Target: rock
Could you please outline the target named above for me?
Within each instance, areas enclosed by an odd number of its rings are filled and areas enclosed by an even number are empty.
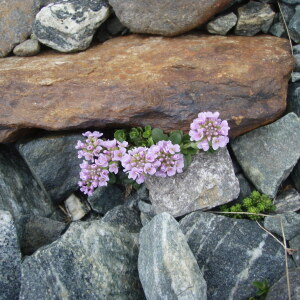
[[[149,190],[150,200],[153,206],[155,213],[167,212],[175,217],[184,215],[199,209],[206,210],[229,202],[238,197],[239,193],[239,185],[238,180],[235,176],[231,160],[227,149],[223,148],[211,155],[202,151],[194,157],[192,163],[186,171],[174,176],[165,178],[150,176],[145,181],[146,185]]]
[[[137,266],[138,244],[137,235],[112,226],[104,222],[98,221],[80,222],[72,223],[70,227],[64,235],[58,240],[49,245],[42,248],[37,251],[31,256],[25,259],[22,265],[22,285],[20,295],[20,300],[61,299],[144,299],[142,290],[139,282]]]
[[[68,198],[65,202],[65,207],[72,221],[76,221],[81,219],[88,213],[90,209],[87,204],[86,204],[73,194],[72,195],[68,197]]]
[[[270,33],[275,36],[280,37],[285,37],[287,36],[286,31],[284,25],[280,22],[278,22],[274,24],[270,27],[269,33]]]
[[[300,0],[281,0],[284,2],[291,5],[295,5],[300,4]]]
[[[38,182],[44,186],[54,202],[58,203],[64,200],[79,188],[78,185],[80,169],[79,165],[81,161],[77,156],[77,151],[75,148],[78,140],[84,141],[85,140],[81,134],[61,134],[59,135],[49,135],[45,137],[37,138],[28,142],[23,142],[18,144],[16,147],[27,163]]]
[[[139,189],[136,191],[132,193],[126,198],[125,199],[124,205],[131,209],[139,210],[139,203],[140,201],[144,201],[149,202],[149,190],[147,189],[145,183],[141,184]]]
[[[142,225],[144,226],[152,220],[152,219],[155,215],[155,213],[152,205],[143,201],[139,201],[138,206],[141,213],[140,212],[140,217]]]
[[[291,176],[295,185],[296,189],[300,192],[300,161],[298,161],[298,162],[293,170],[293,171],[291,175]]]
[[[84,50],[88,48],[91,42],[96,29],[107,19],[110,13],[106,0],[97,0],[93,1],[85,0],[60,0],[43,8],[36,16],[35,22],[32,30],[40,42],[52,48],[61,52],[74,52]]]
[[[117,17],[115,17],[108,19],[108,21],[106,23],[106,28],[109,34],[113,36],[116,36],[122,33],[126,28],[120,21]]]
[[[288,112],[292,112],[296,113],[300,118],[300,83],[296,83],[294,84],[290,84],[288,89],[287,106],[287,110]]]
[[[295,72],[299,72],[300,70],[300,54],[295,54],[294,56],[296,63],[294,70]]]
[[[298,45],[293,46],[293,54],[300,54],[300,44]]]
[[[10,211],[16,221],[23,215],[27,214],[46,217],[51,215],[55,209],[51,201],[33,177],[29,169],[21,157],[12,148],[1,145],[0,148],[0,209]]]
[[[102,221],[108,223],[113,226],[120,226],[121,228],[125,228],[127,231],[132,232],[139,232],[142,226],[140,218],[137,212],[138,211],[132,210],[123,205],[120,205],[115,207],[112,210],[108,211],[102,219]]]
[[[273,284],[285,271],[285,264],[284,251],[280,244],[268,234],[259,227],[255,222],[247,220],[239,220],[197,211],[180,220],[180,228],[186,236],[189,245],[197,260],[200,269],[204,270],[204,278],[207,283],[207,298],[212,300],[227,299],[239,300],[248,298],[256,295],[256,291],[251,282],[258,281],[268,280],[269,284]],[[290,258],[287,263],[292,266]]]
[[[126,2],[119,0],[109,0],[110,5],[112,6],[117,16],[123,25],[129,28],[131,32],[140,33],[157,34],[167,36],[174,36],[191,30],[207,22],[212,17],[223,9],[232,0],[197,0],[176,0],[178,1],[167,0],[162,2],[153,0],[131,0]]]
[[[48,218],[41,217],[37,216],[24,215],[20,219],[17,225],[17,229],[20,246],[23,255],[30,255],[43,246],[51,243],[58,239],[66,227],[66,224],[61,222],[55,221]]]
[[[16,231],[13,220],[12,216],[9,212],[0,210],[0,283],[0,299],[6,300],[14,300],[18,299],[21,285],[21,255],[18,243]]]
[[[286,109],[286,91],[289,77],[294,64],[288,41],[270,36],[256,37],[225,37],[194,34],[175,38],[149,37],[132,35],[115,38],[81,53],[62,55],[49,51],[29,59],[18,57],[10,57],[1,62],[0,77],[0,92],[2,99],[0,126],[19,128],[42,128],[48,130],[72,130],[79,128],[131,127],[150,125],[168,131],[176,129],[189,130],[190,124],[200,111],[219,110],[222,118],[229,120],[230,136],[236,136],[272,121],[279,117]]]
[[[294,212],[286,212],[288,213],[279,214],[275,216],[269,216],[265,217],[264,222],[264,227],[268,230],[279,235],[279,236],[283,237],[283,235],[281,226],[281,222],[282,224],[286,240],[290,240],[296,236],[300,231],[300,215]]]
[[[220,16],[214,19],[208,23],[206,29],[207,27],[208,32],[212,34],[225,35],[226,35],[228,31],[234,27],[237,21],[237,19],[236,15],[232,12],[228,14],[223,16]]]
[[[33,39],[29,39],[16,46],[13,50],[13,53],[18,56],[32,56],[37,55],[40,51],[40,45],[38,41]]]
[[[282,213],[292,211],[296,211],[300,210],[300,194],[295,189],[291,189],[289,190],[284,192],[280,194],[275,198],[274,203],[276,207],[276,213]]]
[[[291,298],[289,298],[286,275],[285,275],[271,287],[265,299],[268,300],[281,300],[296,299],[294,300],[300,299],[300,290],[299,286],[300,278],[300,268],[294,268],[296,269],[289,270],[289,275],[290,289],[291,295],[290,293]]]
[[[253,36],[261,31],[267,33],[269,29],[272,24],[275,14],[270,5],[261,3],[259,2],[251,1],[238,9],[238,19],[237,24],[235,30],[235,34],[238,35]]]
[[[116,186],[112,185],[108,185],[107,187],[98,187],[93,194],[93,195],[88,197],[87,200],[91,206],[92,210],[98,213],[105,214],[110,210],[116,206],[124,204],[124,197],[122,192],[121,189]]]
[[[300,72],[293,72],[291,75],[291,80],[293,83],[296,82],[300,81]]]
[[[238,201],[240,202],[241,201],[245,198],[249,196],[254,189],[253,185],[247,179],[242,173],[238,174],[236,176],[239,182],[240,192],[238,197],[237,200]]]
[[[300,43],[300,6],[297,6],[296,11],[294,15],[290,21],[288,25],[289,33],[292,39],[295,43]]]
[[[140,248],[138,260],[138,267],[140,279],[147,299],[149,300],[164,299],[168,300],[185,299],[207,299],[206,292],[206,283],[194,257],[187,243],[184,235],[180,229],[179,225],[173,217],[166,213],[163,213],[153,218],[151,222],[141,229],[139,244],[140,242]]]
[[[282,181],[286,179],[293,169],[300,155],[300,121],[296,114],[289,113],[277,121],[269,125],[262,127],[235,139],[231,144],[234,154],[242,167],[246,176],[248,177],[258,190],[272,198],[274,198]]]
[[[292,255],[295,263],[299,268],[300,266],[300,234],[298,235],[289,241],[289,245],[292,249],[296,250]]]

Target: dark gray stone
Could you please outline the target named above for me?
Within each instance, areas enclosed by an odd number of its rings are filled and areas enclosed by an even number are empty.
[[[279,235],[279,236],[283,237],[283,235],[281,225],[282,224],[283,229],[286,240],[290,240],[300,233],[300,215],[294,212],[286,212],[288,213],[278,214],[275,216],[269,216],[265,217],[264,222],[264,227],[268,230]]]
[[[297,267],[300,267],[300,234],[298,235],[289,241],[289,247],[294,250],[296,250],[297,251],[293,252],[292,256]]]
[[[283,23],[279,22],[278,22],[274,24],[270,27],[269,33],[270,33],[275,36],[280,37],[285,37],[287,36],[285,28]]]
[[[281,0],[284,2],[291,5],[295,5],[300,4],[300,0]]]
[[[141,213],[140,216],[143,227],[144,226],[149,222],[151,221],[151,220],[155,215],[155,213],[152,205],[148,203],[143,201],[139,201],[138,206],[139,209]]]
[[[231,30],[234,27],[237,21],[237,16],[232,12],[226,15],[220,16],[214,19],[208,23],[206,27],[208,32],[212,34],[222,35],[226,35],[230,29]]]
[[[238,19],[237,24],[235,28],[235,34],[238,35],[249,36],[253,36],[261,31],[267,33],[269,29],[272,24],[275,14],[270,5],[254,1],[250,1],[250,2],[244,5],[238,9]]]
[[[293,72],[291,75],[291,80],[294,84],[294,82],[299,82],[300,80],[300,72]]]
[[[298,45],[293,46],[293,54],[300,54],[300,44]]]
[[[115,15],[113,18],[108,19],[108,21],[106,23],[106,28],[109,34],[113,36],[116,36],[122,33],[126,28]]]
[[[13,53],[17,56],[32,56],[37,55],[40,51],[40,45],[38,41],[33,39],[29,39],[16,46],[13,50]]]
[[[21,283],[21,254],[18,243],[16,231],[13,220],[12,216],[9,212],[0,210],[0,284],[0,300],[17,300],[19,296],[20,289]]]
[[[294,15],[290,21],[288,25],[289,32],[292,39],[295,43],[300,43],[300,6],[298,5],[296,9],[296,11]]]
[[[300,155],[300,121],[296,114],[289,113],[272,124],[256,129],[237,138],[231,143],[232,148],[237,159],[243,169],[244,173],[251,181],[259,191],[273,198],[274,198],[281,182],[287,178],[295,166]]]
[[[31,256],[25,259],[22,265],[22,283],[20,295],[20,300],[65,299],[144,299],[143,292],[139,282],[137,266],[138,244],[138,237],[137,235],[113,226],[101,221],[94,221],[90,222],[80,222],[72,223],[70,227],[64,235],[59,239],[51,244],[40,249]]]
[[[299,193],[300,191],[300,161],[298,161],[298,162],[293,170],[292,174],[291,175],[293,181],[297,190],[298,190]]]
[[[206,283],[194,257],[187,243],[184,235],[180,229],[179,225],[173,217],[166,213],[155,216],[141,231],[139,240],[140,244],[140,248],[138,260],[138,267],[140,279],[147,299],[152,300],[164,299],[167,300],[187,299],[192,300],[207,299],[206,292]]]
[[[18,144],[17,149],[23,157],[37,180],[43,185],[53,201],[57,203],[63,201],[75,191],[78,189],[78,185],[80,169],[79,165],[81,161],[77,156],[77,151],[75,148],[78,140],[84,140],[81,134],[63,134],[61,135],[51,135],[44,137],[35,139],[31,141]]]
[[[16,221],[19,219],[21,215],[27,214],[47,217],[51,215],[55,210],[51,201],[33,177],[28,167],[19,154],[15,152],[15,150],[2,144],[0,147],[0,209],[10,211]]]
[[[266,300],[299,300],[300,298],[300,284],[299,286],[300,278],[300,268],[296,268],[296,269],[289,270],[289,275],[290,289],[291,295],[290,293],[291,298],[289,298],[286,275],[285,275],[271,287],[267,295]]]
[[[276,213],[282,213],[292,211],[296,211],[300,210],[300,194],[295,189],[291,189],[286,191],[285,191],[280,194],[274,199],[274,203],[276,207]]]
[[[240,193],[237,199],[238,202],[242,201],[245,198],[249,196],[254,189],[254,187],[247,179],[242,173],[240,173],[236,175],[239,181],[240,191]]]
[[[297,72],[299,72],[300,70],[300,54],[295,54],[294,56],[296,64],[295,65],[294,71]]]
[[[110,210],[116,206],[124,204],[124,198],[125,198],[121,190],[117,186],[113,185],[109,185],[105,187],[99,187],[94,191],[93,195],[88,197],[87,199],[93,211],[103,214],[107,213]]]
[[[107,2],[104,0],[61,0],[42,8],[37,15],[33,28],[34,33],[40,42],[52,48],[62,52],[72,52],[84,50],[88,48],[91,42],[96,29],[108,18],[110,11]]]
[[[288,112],[292,112],[296,113],[300,118],[300,83],[295,83],[293,84],[289,84],[287,102],[287,110]]]
[[[204,278],[207,283],[207,298],[213,300],[226,299],[243,300],[256,295],[256,290],[251,283],[254,281],[259,281],[268,280],[269,284],[273,284],[285,271],[285,260],[284,251],[280,244],[267,233],[258,226],[255,221],[243,220],[239,220],[215,215],[210,213],[194,212],[184,218],[180,222],[180,227],[185,234],[189,245],[197,260],[199,267],[204,271]],[[294,265],[290,259],[288,261],[289,265]]]
[[[51,243],[58,239],[67,226],[67,224],[60,222],[47,218],[35,216],[26,215],[21,217],[17,224],[17,229],[20,246],[23,255],[30,255],[41,247]]]
[[[149,202],[149,191],[144,183],[140,185],[140,188],[135,192],[131,193],[129,197],[125,198],[125,202],[124,205],[132,209],[140,210],[139,209],[139,203],[140,201],[144,201]]]

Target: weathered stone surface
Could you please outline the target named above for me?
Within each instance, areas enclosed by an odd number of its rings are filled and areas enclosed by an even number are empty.
[[[0,78],[0,126],[16,128],[43,128],[47,130],[59,130],[76,128],[149,125],[167,130],[182,129],[188,132],[190,123],[200,111],[219,111],[223,119],[229,120],[231,136],[235,136],[272,121],[279,117],[285,110],[287,85],[294,62],[291,55],[288,41],[270,36],[248,38],[244,37],[227,37],[199,35],[195,34],[176,38],[148,37],[132,35],[124,37],[115,38],[81,53],[64,55],[47,52],[32,58],[11,57],[1,61]]]
[[[300,194],[294,189],[290,189],[290,190],[283,192],[275,198],[274,203],[276,206],[276,213],[282,213],[290,211],[296,211],[300,210]]]
[[[76,195],[72,194],[72,196],[71,194],[65,202],[64,202],[66,210],[69,216],[72,221],[77,221],[83,218],[90,210],[90,208],[87,203],[86,203],[77,197]]]
[[[289,245],[292,249],[296,250],[292,255],[295,263],[299,268],[300,266],[300,234],[298,235],[289,241]]]
[[[300,6],[299,4],[296,8],[296,11],[294,15],[290,21],[288,25],[288,27],[290,35],[294,42],[299,43],[300,43]]]
[[[232,12],[228,14],[223,16],[220,16],[211,21],[207,24],[207,29],[209,33],[214,34],[222,35],[226,35],[228,31],[234,27],[237,21],[237,16]]]
[[[300,81],[300,72],[293,72],[291,75],[291,80],[292,82],[296,82]]]
[[[17,300],[19,296],[21,281],[21,255],[18,243],[16,231],[14,224],[13,219],[10,213],[6,211],[0,210],[0,283],[0,300]]]
[[[226,6],[232,0],[179,0],[175,1],[171,0],[160,1],[150,0],[131,0],[127,1],[117,0],[109,0],[110,5],[112,6],[117,16],[120,20],[122,24],[129,28],[132,32],[139,33],[157,34],[167,36],[172,36],[189,31],[194,28],[205,23],[207,21]]]
[[[62,52],[72,52],[84,50],[89,47],[96,29],[106,20],[109,15],[109,8],[107,2],[104,0],[96,0],[92,1],[86,0],[60,0],[43,8],[36,16],[33,28],[34,33],[40,42],[52,48]]]
[[[149,203],[143,201],[139,201],[138,206],[138,207],[140,211],[140,218],[143,226],[144,226],[151,221],[151,220],[155,215],[155,213],[152,205]]]
[[[196,260],[188,245],[185,237],[179,227],[179,225],[173,217],[166,213],[163,213],[156,216],[141,230],[139,242],[140,246],[138,261],[139,276],[147,299],[152,300],[163,299],[168,300],[187,299],[192,300],[207,299],[206,290],[207,290],[206,283],[200,270]]]
[[[288,177],[300,156],[300,121],[296,114],[289,113],[276,122],[253,131],[235,139],[231,144],[233,150],[236,157],[243,169],[245,174],[251,181],[255,185],[257,189],[273,198],[275,197],[280,183]]]
[[[295,54],[294,56],[296,64],[295,65],[294,71],[297,72],[299,72],[300,70],[300,54]]]
[[[293,46],[293,53],[296,54],[300,54],[300,44],[298,45]]]
[[[138,243],[137,234],[133,234],[121,229],[100,221],[93,221],[91,222],[83,222],[73,223],[67,231],[61,238],[50,245],[41,248],[23,262],[22,267],[22,285],[20,295],[20,299],[24,300],[57,299],[144,299],[143,292],[139,283],[137,265]]]
[[[231,159],[226,148],[222,148],[212,155],[201,152],[194,157],[192,163],[187,170],[174,176],[165,178],[150,176],[145,181],[146,185],[149,190],[150,200],[153,206],[155,213],[167,212],[174,216],[181,216],[196,210],[213,208],[237,198],[240,190],[238,180],[235,176]]]
[[[300,83],[293,83],[295,84],[290,84],[288,90],[287,106],[287,110],[288,112],[292,112],[296,113],[300,118]]]
[[[18,56],[32,56],[37,55],[40,51],[40,45],[38,41],[33,39],[29,39],[16,46],[13,50],[13,53]]]
[[[297,190],[300,192],[300,161],[298,161],[298,162],[293,170],[292,174],[291,175],[293,181]]]
[[[289,299],[296,300],[300,299],[300,288],[299,284],[300,280],[300,268],[296,268],[296,269],[289,270],[289,277],[290,289],[291,295],[290,293],[291,298],[289,298],[286,275],[285,275],[271,287],[267,295],[266,300],[287,300]]]
[[[77,151],[75,147],[78,140],[84,141],[85,138],[80,134],[62,134],[58,135],[50,135],[32,140],[27,142],[22,142],[17,145],[17,149],[24,158],[36,179],[39,182],[43,185],[53,201],[57,203],[65,199],[78,189],[78,185],[81,161],[77,156]]]
[[[106,23],[105,24],[106,29],[110,35],[115,36],[122,33],[126,28],[115,15],[113,18],[108,19]]]
[[[241,201],[245,198],[249,196],[254,189],[254,187],[245,176],[241,173],[240,173],[235,176],[238,178],[240,190],[239,197],[238,195],[237,201]]]
[[[293,5],[300,4],[300,0],[284,0],[282,1],[288,4]]]
[[[235,34],[249,36],[253,36],[261,31],[267,33],[273,21],[275,14],[270,5],[254,1],[250,1],[250,2],[243,6],[238,9],[238,19],[237,24],[235,30]]]
[[[251,283],[254,281],[259,281],[268,280],[269,284],[273,284],[277,280],[285,273],[285,264],[284,251],[281,245],[268,234],[259,227],[255,222],[247,220],[239,220],[220,216],[216,216],[210,213],[196,212],[187,216],[180,221],[180,227],[185,234],[189,245],[197,260],[199,267],[204,270],[204,278],[207,283],[207,298],[213,300],[226,299],[243,300],[256,295],[256,290]],[[294,266],[289,258],[289,265]]]

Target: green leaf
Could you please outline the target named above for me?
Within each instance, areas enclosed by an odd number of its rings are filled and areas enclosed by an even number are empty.
[[[152,129],[150,125],[146,125],[144,128],[144,131],[151,131]]]
[[[182,143],[186,144],[187,143],[191,142],[190,137],[188,134],[183,134],[182,139]]]
[[[131,139],[133,140],[139,137],[141,137],[141,134],[139,130],[137,129],[139,128],[132,128],[129,133],[130,140]]]
[[[117,180],[116,175],[113,173],[109,173],[109,179],[108,183],[111,184],[115,184]]]
[[[154,145],[154,142],[152,136],[147,139],[148,145],[149,148],[151,146]]]
[[[178,131],[175,131],[171,133],[169,139],[173,144],[178,144],[179,146],[182,141],[182,132]]]
[[[186,168],[191,164],[192,160],[192,156],[189,154],[185,155],[184,156],[184,167]]]
[[[152,133],[152,132],[150,129],[149,131],[145,131],[142,136],[144,137],[142,138],[147,138],[151,137]]]
[[[168,140],[168,135],[164,134],[162,130],[158,128],[154,128],[152,131],[152,138],[154,142],[155,143],[156,143],[162,140]]]
[[[126,134],[125,130],[116,130],[114,134],[114,138],[119,141],[122,142],[124,142],[126,139]]]

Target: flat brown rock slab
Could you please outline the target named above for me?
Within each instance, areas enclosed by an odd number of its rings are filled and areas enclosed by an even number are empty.
[[[239,37],[202,36],[197,34],[181,36],[176,38],[152,37],[133,35],[113,39],[101,45],[95,46],[84,52],[73,54],[61,54],[54,52],[48,52],[38,56],[29,58],[10,57],[2,59],[0,65],[0,127],[16,129],[33,128],[40,128],[48,130],[69,130],[78,128],[85,129],[91,127],[99,128],[150,125],[167,131],[182,129],[187,132],[191,122],[200,111],[219,111],[222,119],[228,119],[231,128],[230,136],[236,136],[273,121],[282,115],[285,109],[288,80],[294,65],[287,40],[269,36]],[[13,129],[14,140],[17,132]]]

